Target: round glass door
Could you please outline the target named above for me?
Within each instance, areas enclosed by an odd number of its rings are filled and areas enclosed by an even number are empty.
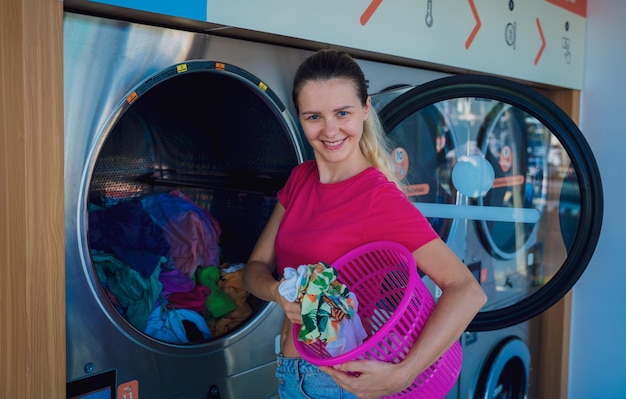
[[[251,330],[277,306],[254,297],[241,288],[242,269],[276,202],[276,193],[285,182],[292,168],[304,159],[299,137],[285,108],[271,89],[251,74],[233,65],[212,61],[196,60],[170,66],[140,83],[124,101],[103,132],[85,175],[85,230],[80,231],[89,258],[84,261],[87,275],[91,275],[103,307],[125,333],[146,345],[193,347],[200,344],[221,345],[224,339]],[[240,118],[241,108],[246,110],[246,118]]]
[[[585,269],[597,243],[601,225],[603,206],[602,187],[595,159],[584,137],[575,124],[563,111],[541,94],[527,87],[505,79],[482,76],[454,76],[433,81],[406,91],[385,106],[379,113],[387,130],[396,142],[420,142],[441,136],[439,125],[422,123],[422,128],[409,130],[403,128],[412,121],[433,121],[433,110],[437,110],[448,127],[446,141],[455,146],[432,146],[442,152],[437,156],[450,162],[448,175],[444,178],[447,195],[456,196],[455,201],[442,201],[436,197],[423,196],[411,197],[417,207],[430,219],[458,225],[446,240],[480,282],[488,296],[488,302],[467,329],[473,331],[499,329],[528,320],[550,307],[569,291]],[[426,169],[418,180],[443,179],[438,169]]]

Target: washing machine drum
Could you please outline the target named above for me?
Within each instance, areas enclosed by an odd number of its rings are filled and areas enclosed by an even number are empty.
[[[511,337],[502,341],[490,356],[480,372],[476,386],[472,396],[473,399],[496,399],[500,398],[515,399],[527,399],[530,368],[530,353],[526,344],[518,338]]]
[[[206,342],[240,329],[267,305],[249,294],[242,287],[241,270],[275,205],[277,192],[286,180],[292,168],[302,160],[295,135],[284,108],[273,92],[252,75],[233,66],[213,62],[197,61],[174,66],[147,80],[131,92],[103,133],[90,163],[88,193],[86,238],[101,297],[105,297],[111,312],[117,313],[137,332],[153,340],[182,345]]]

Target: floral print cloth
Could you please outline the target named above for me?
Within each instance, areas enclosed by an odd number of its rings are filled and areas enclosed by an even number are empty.
[[[358,302],[354,293],[350,292],[349,288],[337,280],[337,270],[323,262],[319,263],[299,266],[297,270],[290,268],[285,268],[285,279],[281,284],[279,291],[286,299],[301,303],[303,323],[297,337],[301,341],[309,344],[319,340],[326,344],[326,350],[334,356],[352,349],[361,343],[367,336],[357,313],[358,309]]]

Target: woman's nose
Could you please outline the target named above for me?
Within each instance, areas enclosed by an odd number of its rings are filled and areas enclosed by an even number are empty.
[[[337,134],[339,130],[337,122],[331,119],[325,119],[324,132],[325,135],[331,137]]]

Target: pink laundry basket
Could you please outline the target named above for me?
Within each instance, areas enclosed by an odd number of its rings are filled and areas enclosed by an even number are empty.
[[[331,366],[352,360],[369,359],[398,363],[406,358],[411,347],[416,340],[435,306],[434,299],[418,275],[417,268],[411,253],[403,246],[395,242],[379,241],[361,246],[350,251],[331,264],[338,271],[338,280],[347,286],[356,295],[359,302],[358,313],[368,336],[362,344],[353,350],[337,356],[332,356],[325,350],[325,344],[320,341],[308,344],[297,339],[301,325],[294,325],[293,336],[296,348],[303,358],[313,364],[320,366]],[[458,341],[415,379],[412,385],[401,392],[385,398],[435,399],[444,397],[454,385],[459,375],[462,362],[462,351]]]

